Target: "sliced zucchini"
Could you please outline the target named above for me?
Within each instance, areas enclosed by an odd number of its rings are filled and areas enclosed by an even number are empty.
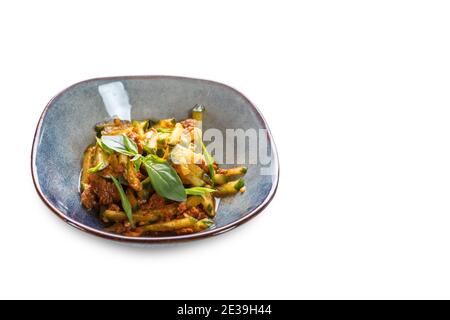
[[[192,166],[196,167],[198,166],[192,165],[174,165],[174,167],[181,179],[184,184],[186,184],[194,186],[204,186],[205,182],[201,177],[197,177],[191,170]]]
[[[126,193],[126,195],[129,201],[133,211],[137,210],[138,206],[138,201],[134,193],[131,188],[127,188]]]
[[[100,122],[95,125],[95,130],[97,134],[98,137],[105,134],[109,135],[113,135],[124,134],[128,132],[132,129],[131,124],[129,121],[122,120],[115,118],[117,119],[115,119],[111,121],[106,121]]]
[[[91,162],[92,164],[95,149],[95,145],[90,145],[85,151],[83,156],[82,167],[82,172],[80,184],[81,191],[83,191],[85,187],[88,183],[89,173],[88,171],[91,167]]]
[[[213,178],[214,183],[217,185],[222,185],[228,182],[228,177],[224,174],[215,174]]]
[[[147,120],[142,121],[138,121],[134,120],[136,121],[132,121],[132,125],[136,132],[140,135],[144,135],[144,134],[148,127],[149,123],[149,121]]]
[[[233,195],[237,193],[245,184],[244,180],[242,179],[238,179],[240,180],[231,181],[217,187],[217,191],[214,194],[214,196],[219,197],[223,197]]]
[[[143,184],[143,189],[137,192],[137,196],[139,200],[143,200],[145,201],[149,199],[150,195],[153,191],[154,190],[150,187],[151,188],[146,188]]]
[[[133,163],[127,158],[127,162],[125,166],[124,177],[128,183],[130,187],[134,189],[135,191],[139,191],[142,190],[142,185],[140,181],[137,176],[137,172],[135,167]]]
[[[199,205],[202,205],[202,207],[207,214],[208,216],[213,217],[215,216],[215,200],[211,193],[207,193],[207,194],[200,196],[189,196],[186,201],[186,206],[189,208],[195,207]]]
[[[205,109],[205,107],[204,106],[200,104],[196,104],[192,110],[192,118],[198,121],[202,121],[203,120],[203,116]]]
[[[96,145],[94,151],[94,155],[92,161],[92,167],[87,171],[90,173],[94,173],[102,170],[106,168],[109,164],[109,156],[103,150],[99,145]]]
[[[165,222],[147,225],[142,227],[144,232],[166,232],[173,231],[184,228],[192,227],[196,224],[198,220],[192,217],[186,217],[188,218],[177,219]]]
[[[126,215],[124,212],[120,211],[109,210],[105,210],[102,214],[102,220],[105,222],[123,222],[128,220]]]
[[[201,196],[189,196],[188,198],[187,196],[186,204],[187,208],[190,208],[195,207],[203,203],[203,200]]]
[[[202,204],[203,208],[207,214],[208,216],[213,217],[215,216],[215,202],[214,198],[211,193],[207,193],[202,196]]]

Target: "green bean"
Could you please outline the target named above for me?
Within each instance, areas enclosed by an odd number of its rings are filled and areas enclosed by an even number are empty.
[[[147,225],[142,227],[143,231],[146,232],[166,232],[173,231],[184,228],[192,227],[196,224],[198,220],[192,217],[186,217],[188,218],[177,219],[165,222]]]

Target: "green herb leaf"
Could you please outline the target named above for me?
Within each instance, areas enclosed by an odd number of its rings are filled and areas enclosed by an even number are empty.
[[[105,162],[99,162],[97,165],[89,169],[88,168],[88,173],[95,173],[104,169],[108,166],[107,165]]]
[[[189,195],[196,195],[201,196],[207,193],[211,193],[217,191],[214,189],[203,187],[191,187],[193,188],[189,188],[185,189],[186,194]]]
[[[101,142],[109,148],[119,153],[129,156],[134,156],[138,153],[136,144],[127,137],[128,136],[122,135],[116,135],[114,136],[102,136],[101,138]]]
[[[96,137],[97,144],[99,145],[101,149],[109,155],[113,153],[114,151],[111,149],[105,144],[103,142],[100,138]]]
[[[143,163],[146,169],[152,185],[153,189],[161,196],[168,199],[180,202],[186,200],[186,195],[184,187],[182,182],[175,169],[170,166],[165,160],[160,158],[153,155],[150,155],[144,158]]]
[[[135,226],[133,219],[132,210],[131,205],[121,185],[118,180],[114,177],[110,176],[114,183],[119,193],[121,200],[122,206],[125,212],[132,227],[134,228]]]
[[[138,149],[136,143],[130,139],[129,138],[128,136],[124,135],[123,134],[123,138],[125,146],[128,151],[133,153],[134,154],[138,154]]]

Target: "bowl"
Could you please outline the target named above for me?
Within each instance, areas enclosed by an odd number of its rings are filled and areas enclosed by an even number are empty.
[[[39,195],[48,207],[59,217],[72,226],[94,235],[113,240],[143,243],[155,243],[192,240],[217,235],[232,229],[249,220],[263,210],[275,195],[278,183],[279,167],[276,148],[266,121],[258,109],[242,94],[229,86],[213,81],[171,76],[127,76],[92,79],[80,82],[69,87],[54,97],[46,106],[38,122],[33,143],[31,159],[31,168],[34,184]],[[179,120],[189,118],[192,107],[196,104],[203,104],[206,108],[203,124],[206,139],[206,132],[211,133],[211,141],[220,142],[220,134],[225,145],[222,156],[223,162],[232,163],[231,159],[238,159],[249,167],[245,178],[247,191],[219,201],[214,227],[201,232],[186,235],[149,237],[132,237],[106,232],[103,225],[95,214],[86,210],[80,203],[79,180],[83,152],[87,146],[95,141],[94,128],[95,123],[103,121],[118,113],[131,115],[131,119],[165,118],[174,117]],[[244,134],[245,144],[237,144]]]

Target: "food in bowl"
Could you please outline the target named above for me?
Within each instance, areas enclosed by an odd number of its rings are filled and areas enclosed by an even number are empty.
[[[192,111],[192,117],[179,122],[172,118],[156,120],[126,121],[116,118],[110,121],[99,123],[95,126],[96,143],[87,147],[84,153],[80,181],[81,203],[87,209],[97,214],[99,218],[105,225],[106,230],[114,233],[137,237],[145,235],[190,234],[213,227],[216,213],[216,198],[232,196],[245,191],[245,181],[239,177],[245,175],[247,168],[242,166],[224,169],[220,168],[203,143],[201,125],[205,109],[202,105],[196,105]]]

